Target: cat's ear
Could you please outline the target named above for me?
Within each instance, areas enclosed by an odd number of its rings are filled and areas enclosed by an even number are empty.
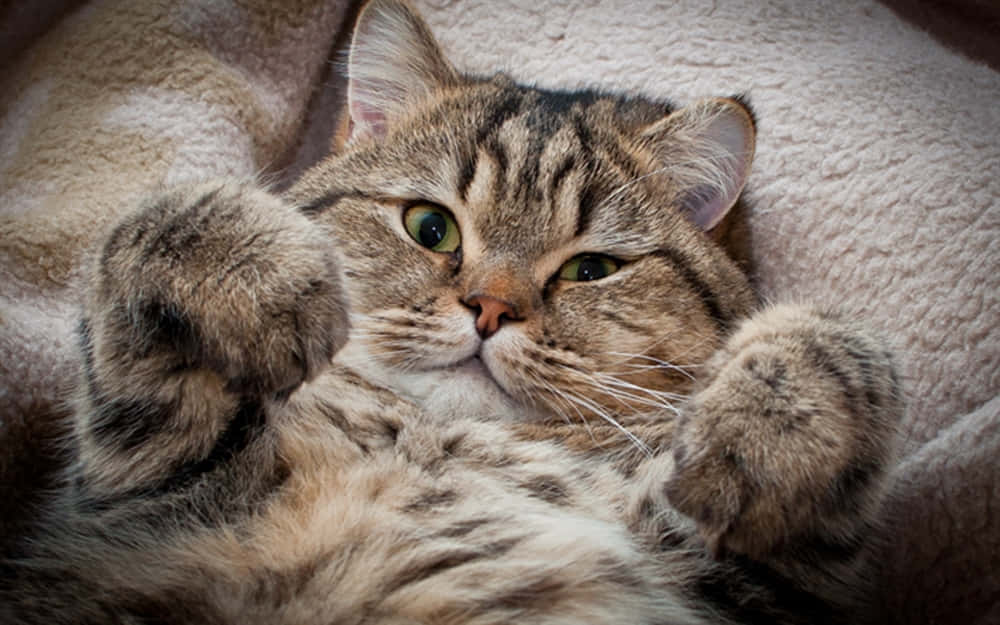
[[[429,29],[413,8],[402,0],[371,0],[361,10],[354,29],[348,64],[348,107],[352,129],[350,133],[350,140],[363,136],[380,137],[385,134],[388,122],[404,112],[409,104],[422,98],[435,89],[457,83],[457,73],[445,59]]]
[[[755,124],[753,114],[743,99],[718,98],[700,101],[674,112],[642,130],[644,138],[650,141],[661,165],[679,187],[681,208],[693,223],[706,232],[720,223],[736,202],[745,185],[753,157],[755,141]]]

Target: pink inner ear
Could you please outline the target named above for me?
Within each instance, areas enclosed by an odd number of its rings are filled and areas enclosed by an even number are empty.
[[[703,139],[711,147],[711,159],[716,163],[719,185],[705,184],[698,185],[686,196],[685,207],[690,219],[702,230],[707,231],[718,225],[736,202],[745,185],[753,152],[753,131],[748,118],[743,111],[730,110],[719,115],[705,129]]]
[[[685,209],[691,221],[704,231],[709,231],[721,222],[736,201],[743,186],[742,184],[728,186],[724,192],[719,189],[705,185],[698,187],[689,193],[685,202]],[[745,173],[742,173],[740,178],[745,180]]]
[[[690,194],[685,207],[689,219],[703,231],[710,230],[719,223],[726,214],[728,208],[721,200],[721,195],[714,190],[706,187],[697,189]],[[705,199],[714,195],[713,199]]]
[[[352,94],[350,105],[350,114],[352,122],[351,139],[367,136],[378,138],[384,136],[386,129],[386,117],[383,111],[367,104],[365,100]]]

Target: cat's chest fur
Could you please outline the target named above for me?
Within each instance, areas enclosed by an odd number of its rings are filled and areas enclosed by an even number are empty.
[[[274,443],[289,472],[276,496],[240,530],[253,538],[251,545],[211,531],[193,536],[185,548],[227,556],[210,560],[207,566],[238,561],[249,570],[266,570],[296,553],[313,554],[294,600],[344,618],[371,610],[371,604],[398,614],[456,615],[487,598],[517,612],[533,600],[558,600],[569,613],[581,594],[630,595],[629,614],[674,612],[678,623],[699,621],[670,590],[642,572],[656,570],[678,583],[706,564],[696,553],[659,558],[635,539],[634,531],[654,542],[658,539],[652,528],[672,524],[673,540],[682,542],[695,534],[693,528],[675,514],[655,520],[647,508],[644,481],[660,479],[664,467],[647,467],[628,477],[638,488],[621,489],[624,476],[613,461],[599,453],[583,457],[555,439],[456,414],[447,422],[350,372],[336,368],[303,386],[291,397],[268,407],[280,434]],[[618,578],[613,583],[597,582],[594,576]],[[366,582],[351,585],[351,576]],[[332,584],[342,591],[330,596]],[[449,586],[448,597],[438,594]]]

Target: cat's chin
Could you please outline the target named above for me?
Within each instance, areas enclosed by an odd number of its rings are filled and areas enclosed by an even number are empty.
[[[363,374],[368,380],[390,389],[422,407],[430,415],[446,418],[477,418],[515,421],[538,420],[545,415],[537,409],[516,400],[501,387],[483,362],[477,357],[471,357],[452,365],[423,370],[402,370],[385,368],[367,354],[363,347],[352,341],[337,354],[336,361]]]

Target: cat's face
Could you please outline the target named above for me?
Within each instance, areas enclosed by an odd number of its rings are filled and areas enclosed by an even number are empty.
[[[737,102],[720,100],[674,114],[666,104],[604,97],[594,93],[562,94],[522,88],[501,77],[487,81],[462,78],[445,67],[435,86],[412,96],[403,113],[381,100],[354,93],[355,140],[342,157],[316,167],[290,194],[328,226],[342,255],[352,319],[351,341],[341,356],[373,378],[435,409],[508,416],[523,414],[563,417],[573,422],[602,415],[624,423],[639,415],[667,411],[675,394],[687,391],[696,365],[713,352],[727,323],[746,312],[752,301],[745,277],[693,222],[714,225],[743,188],[724,178],[740,165],[725,162],[726,155],[705,154],[705,133],[725,149],[727,141],[741,145],[750,119]],[[408,54],[443,64],[435,48],[422,43]],[[366,23],[371,5],[359,22],[358,33],[383,31]],[[706,173],[718,160],[731,169]],[[356,34],[353,55],[367,43]]]

